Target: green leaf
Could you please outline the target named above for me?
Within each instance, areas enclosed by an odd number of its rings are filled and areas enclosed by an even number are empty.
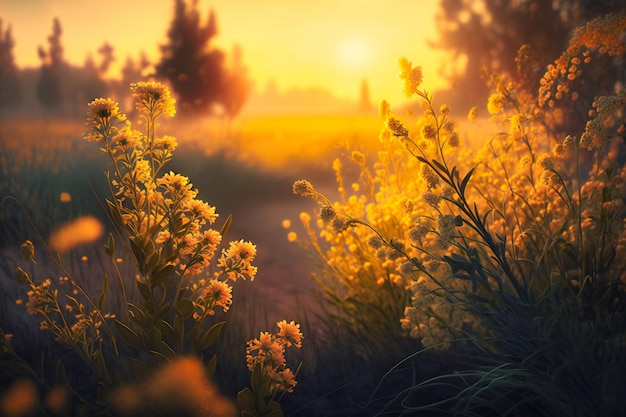
[[[117,225],[122,226],[124,225],[121,214],[118,207],[117,208],[116,204],[107,199],[105,199],[107,205],[109,209],[112,219]]]
[[[212,378],[215,373],[217,364],[217,355],[214,354],[209,361],[205,364],[205,368],[207,373],[207,378]]]
[[[225,222],[222,226],[220,232],[220,236],[221,234],[223,238],[227,233],[228,231],[229,230],[232,223],[232,215],[229,215]]]
[[[281,407],[279,403],[275,401],[270,401],[264,408],[262,411],[261,415],[265,417],[283,417],[283,412]]]
[[[242,416],[244,412],[248,412],[248,415],[258,415],[256,406],[253,395],[249,388],[245,388],[238,392],[237,397],[237,403],[239,407],[242,411]]]
[[[144,305],[149,306],[151,306],[152,294],[151,290],[150,289],[147,284],[141,281],[136,281],[138,289],[143,300],[144,301]]]
[[[461,182],[460,187],[460,191],[461,195],[464,195],[467,184],[471,177],[475,169],[475,167],[468,172]]]
[[[171,284],[175,282],[177,277],[174,275],[175,269],[175,265],[168,264],[155,268],[151,275],[151,282],[155,285],[167,285]]]
[[[140,247],[141,242],[141,238],[139,236],[135,236],[129,240],[131,248],[137,263],[138,268],[141,274],[145,275],[146,270],[145,261],[146,259],[143,251],[141,245]]]
[[[224,320],[213,325],[202,337],[194,349],[196,353],[198,353],[206,349],[212,345],[215,341],[219,335],[223,327],[226,322]]]
[[[139,349],[145,349],[145,345],[139,336],[127,325],[118,320],[114,320],[114,325],[116,329],[122,338],[127,343],[132,347]]]
[[[152,368],[147,365],[139,360],[136,359],[131,357],[128,357],[127,359],[130,367],[133,372],[134,376],[140,377],[149,374],[152,370]]]
[[[107,242],[104,246],[104,248],[105,252],[108,256],[113,257],[115,253],[116,244],[112,232],[110,232],[108,236]]]
[[[98,308],[101,312],[102,311],[105,305],[106,299],[106,293],[107,295],[109,281],[108,280],[108,274],[104,274],[103,286],[98,297]]]
[[[184,320],[186,320],[191,317],[195,309],[193,302],[190,299],[186,298],[181,298],[178,303],[177,306],[177,310],[182,316]]]
[[[174,330],[172,326],[169,322],[165,320],[161,320],[159,323],[159,327],[163,335],[167,338],[173,339],[177,337],[176,336]]]

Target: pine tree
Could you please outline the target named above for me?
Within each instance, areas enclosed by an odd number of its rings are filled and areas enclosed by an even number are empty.
[[[57,109],[61,107],[63,99],[63,93],[61,83],[62,68],[66,65],[63,59],[63,47],[61,43],[62,28],[59,19],[55,18],[53,21],[53,30],[52,35],[48,37],[49,47],[47,52],[41,45],[38,50],[39,56],[42,63],[40,77],[37,87],[37,96],[41,104],[48,110]]]
[[[10,25],[3,33],[3,26],[1,18],[0,20],[0,109],[14,107],[20,103],[22,94],[18,70],[14,59],[13,50],[15,44],[12,35]]]
[[[156,66],[156,76],[169,82],[178,97],[179,107],[183,112],[209,113],[213,111],[213,105],[219,102],[221,97],[224,73],[224,53],[218,49],[211,46],[211,42],[217,34],[217,26],[215,14],[211,9],[206,23],[202,24],[198,10],[198,0],[193,0],[190,9],[184,0],[175,0],[174,16],[167,35],[170,41],[161,47],[162,59]]]

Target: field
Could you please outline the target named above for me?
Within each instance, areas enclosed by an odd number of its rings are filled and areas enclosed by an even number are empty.
[[[626,95],[622,80],[598,58],[625,55],[626,13],[598,18],[575,32],[568,47],[535,84],[501,75],[492,77],[492,93],[485,105],[459,116],[447,104],[437,105],[422,85],[422,68],[403,58],[399,61],[404,93],[416,103],[412,111],[397,111],[384,101],[377,114],[243,117],[234,121],[177,117],[169,87],[157,81],[131,85],[136,111],[127,118],[112,99],[95,99],[86,108],[86,121],[50,119],[2,119],[0,197],[0,366],[0,412],[10,415],[233,416],[613,416],[626,415],[621,399],[626,388],[626,147]],[[608,89],[596,85],[599,73],[613,82]]]

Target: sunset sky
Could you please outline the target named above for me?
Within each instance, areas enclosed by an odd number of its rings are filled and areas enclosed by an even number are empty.
[[[430,0],[291,0],[199,0],[199,8],[205,19],[211,7],[216,13],[219,33],[215,44],[229,54],[235,43],[243,48],[243,58],[258,91],[263,89],[272,79],[280,90],[317,86],[333,91],[337,97],[357,100],[362,79],[368,79],[372,101],[376,102],[383,98],[393,102],[403,101],[396,60],[402,55],[423,68],[426,88],[432,90],[446,85],[437,74],[443,54],[428,48],[426,41],[437,39],[434,18],[439,1]],[[96,50],[106,41],[114,47],[117,60],[110,75],[114,76],[129,55],[136,59],[143,50],[153,62],[159,59],[159,44],[164,43],[173,12],[174,0],[0,0],[0,14],[4,27],[10,23],[16,44],[14,52],[19,67],[38,66],[37,46],[47,46],[47,37],[51,34],[53,17],[59,17],[63,30],[62,42],[65,49],[65,57],[71,64],[82,65],[88,53],[96,55]]]

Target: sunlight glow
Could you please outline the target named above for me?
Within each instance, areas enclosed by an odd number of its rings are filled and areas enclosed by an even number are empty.
[[[348,39],[338,44],[336,54],[337,61],[343,65],[354,67],[362,67],[370,63],[371,57],[371,53],[370,51],[363,41],[356,39]]]

